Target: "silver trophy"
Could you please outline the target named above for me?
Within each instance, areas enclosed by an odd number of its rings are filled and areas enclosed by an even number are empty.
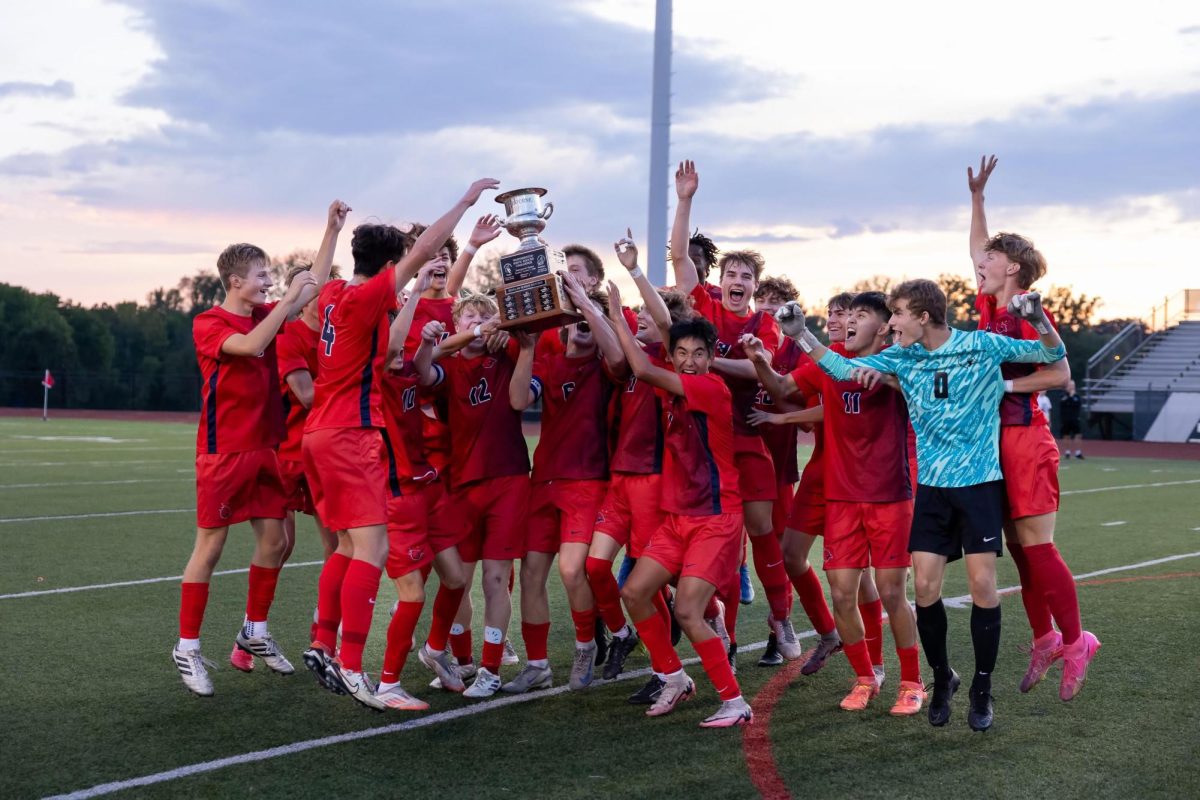
[[[502,193],[495,200],[505,206],[506,216],[500,223],[508,232],[519,240],[518,250],[500,258],[503,285],[496,292],[501,315],[501,328],[537,331],[569,324],[582,318],[565,292],[559,272],[566,269],[565,257],[562,252],[546,244],[540,236],[553,212],[554,204],[541,202],[547,190],[540,188],[525,188]]]

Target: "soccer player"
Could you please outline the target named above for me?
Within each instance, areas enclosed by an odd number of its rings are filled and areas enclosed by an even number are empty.
[[[705,609],[720,585],[727,585],[739,564],[744,533],[734,458],[733,402],[725,381],[709,370],[717,349],[717,331],[707,319],[697,318],[672,324],[667,340],[673,371],[652,364],[623,323],[621,315],[609,311],[634,376],[662,391],[668,407],[661,503],[667,517],[653,536],[622,589],[622,599],[648,650],[654,672],[665,677],[662,692],[646,712],[648,716],[662,716],[695,694],[695,685],[687,675],[670,640],[669,627],[655,607],[653,598],[674,578],[678,579],[674,614],[700,656],[702,665],[722,701],[717,711],[702,722],[701,727],[728,727],[749,724],[754,716],[741,691],[721,641],[704,618]],[[621,309],[620,296],[615,284],[609,283],[610,309]]]
[[[693,162],[682,162],[676,173],[676,189],[679,202],[672,231],[672,260],[678,289],[691,295],[696,312],[713,322],[718,332],[717,352],[711,367],[725,379],[733,396],[736,466],[746,528],[749,535],[756,570],[771,609],[768,621],[783,656],[791,660],[801,657],[801,647],[790,622],[792,596],[779,540],[772,533],[776,486],[774,466],[761,436],[746,420],[760,391],[754,366],[746,359],[739,342],[742,335],[748,333],[758,337],[773,357],[780,344],[779,329],[771,315],[750,310],[750,302],[761,278],[763,260],[760,254],[750,250],[725,252],[719,262],[722,298],[718,304],[700,285],[684,239],[688,227],[691,204],[700,182]],[[732,641],[736,643],[736,628],[726,621]]]
[[[1083,460],[1084,456],[1081,448],[1082,434],[1081,422],[1082,402],[1076,391],[1076,385],[1073,380],[1069,380],[1066,387],[1065,394],[1060,403],[1060,424],[1059,437],[1062,442],[1062,451],[1065,458],[1071,459],[1070,444],[1074,442],[1075,450],[1074,455],[1077,460]]]
[[[1065,386],[1071,375],[1065,359],[1043,370],[1028,364],[1007,364],[1002,367],[1005,392],[1000,407],[1000,458],[1005,490],[1005,538],[1021,579],[1023,604],[1033,633],[1030,664],[1019,688],[1027,693],[1043,679],[1056,659],[1063,659],[1059,698],[1068,702],[1082,689],[1089,665],[1101,643],[1091,632],[1083,631],[1074,577],[1053,542],[1059,499],[1058,477],[1059,452],[1046,416],[1037,405],[1036,393]],[[968,166],[968,183],[972,200],[970,250],[978,283],[977,307],[981,329],[1024,341],[1042,336],[1041,321],[1024,322],[1007,309],[1012,300],[1028,291],[1046,271],[1046,260],[1028,239],[1013,233],[988,234],[983,192],[997,159],[981,158],[978,176]]]
[[[295,278],[280,303],[266,302],[272,284],[266,252],[251,244],[232,244],[221,253],[216,266],[226,295],[222,304],[198,315],[193,322],[193,338],[202,381],[202,408],[198,430],[196,463],[197,527],[194,547],[183,574],[179,620],[179,640],[171,655],[185,686],[200,697],[215,693],[198,641],[212,574],[222,553],[230,525],[249,520],[255,535],[255,548],[251,559],[245,621],[235,638],[236,645],[262,659],[270,669],[284,675],[295,671],[269,633],[267,622],[287,542],[282,527],[286,504],[275,449],[285,434],[282,404],[279,400],[275,337],[284,320],[310,300],[328,273],[305,272]]]
[[[525,526],[530,488],[528,452],[521,426],[521,412],[536,400],[542,388],[532,375],[534,338],[520,333],[504,350],[488,353],[484,327],[499,313],[494,299],[476,293],[461,298],[455,306],[454,320],[460,334],[445,341],[436,353],[446,376],[438,390],[447,400],[452,449],[451,461],[452,501],[469,525],[468,534],[459,546],[467,576],[473,575],[474,564],[482,559],[485,631],[481,662],[471,685],[463,693],[467,698],[491,697],[501,686],[499,672],[512,609],[508,585],[514,559],[524,555]],[[547,623],[540,637],[523,629],[530,664],[548,667],[545,649]],[[429,367],[418,360],[418,374],[427,375]],[[539,647],[528,644],[537,639]]]
[[[568,687],[574,692],[591,685],[597,652],[597,609],[587,570],[596,519],[608,487],[608,408],[617,381],[623,383],[627,366],[618,342],[594,296],[587,294],[578,280],[568,273],[563,277],[566,290],[583,319],[551,333],[565,339],[564,352],[543,354],[534,364],[533,379],[540,385],[543,402],[541,432],[533,461],[532,486],[524,554],[521,565],[522,627],[542,636],[549,628],[550,612],[546,583],[555,555],[571,609],[576,647]],[[550,668],[528,665],[516,679],[502,687],[506,692],[521,693],[534,686],[548,686],[551,680]],[[614,631],[619,643],[630,635],[618,602],[615,613],[621,619]]]
[[[908,412],[901,393],[882,383],[868,389],[853,381],[836,381],[826,375],[821,382],[821,404],[805,410],[782,414],[755,411],[750,419],[755,423],[822,422],[829,453],[823,490],[826,503],[823,563],[832,593],[838,631],[858,680],[840,706],[848,711],[862,711],[880,691],[858,602],[861,576],[873,566],[879,593],[887,610],[901,668],[901,682],[892,715],[914,715],[920,712],[925,696],[920,676],[915,617],[905,594],[910,559],[907,548],[913,512],[908,447]],[[885,348],[891,333],[886,295],[864,291],[851,300],[846,342],[847,357],[872,356]],[[756,339],[749,336],[743,347],[760,372],[771,370]]]
[[[388,553],[387,519],[388,490],[384,451],[381,381],[387,366],[389,312],[395,309],[399,291],[446,239],[460,219],[485,190],[499,186],[493,178],[474,182],[462,199],[418,238],[407,253],[405,236],[392,225],[364,224],[355,229],[352,245],[355,273],[350,281],[331,281],[322,290],[320,301],[322,319],[314,406],[309,415],[302,447],[308,479],[320,517],[339,537],[337,551],[326,560],[318,585],[318,638],[304,654],[305,663],[326,689],[347,694],[361,704],[380,711],[386,708],[362,667],[362,652],[371,625],[373,608]],[[339,623],[342,628],[341,647],[333,658]]]
[[[855,377],[869,389],[886,375],[894,375],[904,396],[916,435],[919,480],[910,540],[916,590],[918,630],[926,658],[934,673],[934,691],[929,707],[929,721],[937,727],[948,723],[951,700],[961,682],[947,660],[947,617],[940,597],[946,563],[964,556],[972,600],[971,629],[976,661],[967,723],[974,731],[988,730],[994,720],[991,680],[999,647],[1001,614],[995,579],[996,558],[1001,551],[1000,533],[1004,495],[998,452],[1000,400],[1006,388],[998,366],[1003,362],[1050,363],[1064,358],[1065,349],[1055,329],[1049,325],[1036,292],[1014,297],[1009,311],[1045,331],[1036,341],[1023,341],[979,331],[966,332],[946,326],[946,297],[935,282],[915,279],[898,285],[889,295],[890,323],[898,344],[874,355],[850,360],[825,347],[804,325],[803,313],[796,304],[787,304],[776,314],[783,330],[803,347],[823,371],[840,381]]]

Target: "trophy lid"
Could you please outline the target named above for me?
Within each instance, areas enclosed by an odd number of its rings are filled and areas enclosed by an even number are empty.
[[[545,188],[531,187],[526,188],[511,190],[498,195],[494,198],[496,202],[504,204],[510,199],[519,196],[532,194],[538,196],[544,196],[547,192]]]

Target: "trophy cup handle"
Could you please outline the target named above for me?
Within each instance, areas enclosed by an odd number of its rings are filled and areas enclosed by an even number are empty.
[[[542,211],[538,216],[543,220],[548,220],[552,215],[554,208],[553,202],[550,202],[545,204]]]

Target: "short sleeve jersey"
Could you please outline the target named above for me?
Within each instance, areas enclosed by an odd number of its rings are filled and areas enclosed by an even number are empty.
[[[450,478],[454,487],[492,478],[528,473],[530,468],[527,445],[522,432],[521,413],[513,409],[509,400],[509,388],[516,363],[508,351],[470,357],[461,352],[440,362],[446,376],[441,390],[447,398],[452,451]],[[540,391],[540,386],[533,382],[535,393]]]
[[[735,464],[731,393],[721,378],[712,372],[704,375],[679,375],[684,391],[684,396],[671,394],[667,412],[665,451],[662,485],[662,508],[668,513],[686,516],[707,516],[742,512],[738,485],[738,475]]]
[[[814,446],[809,459],[801,475],[798,492],[806,495],[824,497],[824,489],[825,427],[822,423],[813,428]],[[789,374],[804,399],[806,409],[821,405],[825,375],[812,359],[806,354],[802,354],[797,365]],[[830,349],[841,355],[848,354],[841,342],[830,345]]]
[[[434,479],[438,471],[426,459],[423,441],[423,414],[419,401],[418,375],[411,361],[406,361],[400,370],[390,369],[385,371],[382,382],[386,436],[384,440],[387,457],[389,488],[393,495],[408,494],[414,490],[414,486]],[[444,379],[444,370],[438,365],[434,365],[438,384]]]
[[[618,388],[613,397],[611,436],[611,471],[628,474],[658,474],[662,472],[664,440],[663,411],[662,399],[655,388],[631,375]],[[649,360],[657,366],[670,369],[663,357],[663,346],[658,342],[644,347]]]
[[[893,346],[877,354],[850,360],[828,350],[818,363],[823,370],[838,380],[849,380],[854,367],[868,367],[898,377],[917,438],[918,480],[923,485],[942,487],[964,487],[1003,479],[999,461],[999,404],[1003,391],[1003,380],[999,367],[1002,362],[1051,363],[1065,356],[1064,347],[1046,348],[1038,341],[1018,340],[981,331],[965,332],[951,327],[949,339],[932,352],[917,343],[908,347]]]
[[[217,306],[198,315],[193,321],[193,339],[201,376],[201,409],[197,438],[197,454],[224,454],[276,447],[285,435],[283,404],[279,399],[275,339],[271,340],[264,351],[256,356],[236,356],[221,352],[223,343],[234,334],[249,334],[274,308],[274,303],[254,307],[250,316],[240,316]]]
[[[824,474],[824,497],[829,500],[852,502],[887,503],[911,499],[908,440],[909,426],[907,407],[901,393],[882,383],[868,390],[856,381],[839,381],[823,375],[822,398],[825,413],[823,424],[828,450]]]
[[[286,435],[278,450],[280,458],[297,461],[301,460],[301,444],[308,411],[292,390],[286,378],[293,372],[307,371],[314,380],[318,372],[317,353],[318,331],[311,329],[301,318],[285,323],[276,339],[277,360],[279,376],[279,386],[286,418]]]
[[[432,321],[442,322],[445,326],[446,331],[443,340],[456,332],[452,312],[455,301],[454,297],[440,298],[427,298],[423,297],[418,299],[412,323],[404,345],[404,352],[405,358],[411,358],[421,343],[421,334],[425,325]]]
[[[1060,417],[1062,422],[1078,423],[1081,416],[1082,401],[1079,395],[1064,395],[1060,402]]]
[[[533,370],[534,380],[540,383],[543,403],[540,435],[533,461],[533,481],[568,480],[606,480],[609,474],[607,413],[614,386],[607,374],[602,359],[596,354],[580,357],[570,357],[563,353],[547,355],[536,361]]]
[[[780,332],[776,322],[772,316],[761,311],[739,316],[727,310],[719,301],[715,301],[702,285],[696,285],[691,294],[695,310],[714,324],[718,338],[716,356],[729,359],[746,359],[745,353],[739,342],[740,337],[747,333],[753,334],[763,341],[764,348],[774,356],[781,343]],[[760,432],[748,423],[748,417],[758,397],[759,385],[755,380],[726,377],[725,380],[730,389],[733,401],[733,421],[735,433],[741,437],[760,437]]]
[[[992,295],[978,295],[975,306],[980,315],[979,329],[1016,339],[1035,340],[1039,338],[1037,331],[1027,322],[1010,314],[1006,308],[998,307],[997,298]],[[1004,393],[1000,408],[1000,421],[1002,426],[1048,425],[1048,420],[1037,404],[1037,393],[1013,393]],[[1001,366],[1003,378],[1009,380],[1027,376],[1037,371],[1037,365],[1020,363],[1006,363]],[[1057,326],[1051,314],[1047,311],[1051,324]]]
[[[777,477],[783,482],[792,484],[799,480],[797,449],[798,439],[796,425],[764,425],[759,427],[760,432],[774,463]],[[774,370],[781,375],[788,375],[799,365],[803,352],[793,339],[785,338],[775,354],[772,364]],[[755,407],[769,413],[775,412],[775,404],[768,391],[760,388],[757,395]]]
[[[396,309],[395,272],[393,266],[362,283],[350,284],[343,280],[329,281],[322,289],[318,299],[321,324],[318,346],[318,372],[314,386],[314,402],[306,423],[306,431],[328,428],[384,427],[381,384],[388,346],[389,312]]]

